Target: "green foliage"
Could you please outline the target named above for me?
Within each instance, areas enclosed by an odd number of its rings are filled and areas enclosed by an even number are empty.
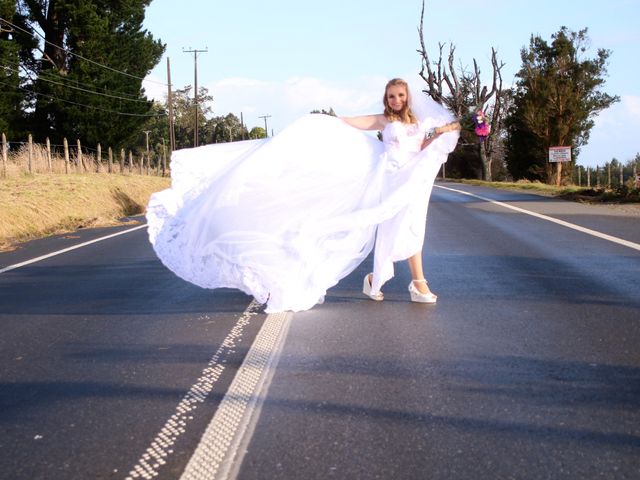
[[[549,182],[553,177],[552,165],[547,161],[549,146],[571,146],[574,160],[579,153],[579,148],[587,143],[590,131],[594,124],[593,117],[620,99],[599,91],[605,81],[607,61],[611,52],[600,48],[593,59],[583,59],[589,43],[587,28],[575,33],[564,26],[552,36],[552,43],[548,43],[539,36],[532,36],[528,47],[521,50],[522,66],[518,73],[513,105],[507,123],[509,152],[506,160],[510,173],[516,178],[540,179]],[[565,175],[570,176],[574,164],[573,160],[565,171]]]
[[[337,116],[335,112],[331,106],[329,110],[322,109],[320,110],[315,109],[310,112],[312,114],[323,114],[333,116]]]
[[[194,145],[194,140],[195,120],[197,114],[198,126],[198,144],[210,143],[210,133],[206,128],[207,117],[213,112],[210,103],[214,100],[205,87],[199,87],[198,96],[198,105],[196,110],[191,86],[187,86],[182,89],[173,92],[173,104],[174,126],[176,141],[176,149],[191,147]]]
[[[266,138],[266,132],[264,128],[262,127],[255,127],[250,130],[250,131],[248,135],[249,139],[255,139]]]
[[[151,0],[52,0],[45,2],[24,0],[19,3],[20,9],[30,20],[29,30],[41,30],[49,43],[44,43],[44,53],[35,66],[25,65],[35,76],[31,86],[38,95],[29,99],[32,112],[27,115],[31,129],[37,138],[49,137],[58,143],[64,136],[69,139],[80,138],[87,146],[101,143],[115,148],[128,144],[138,137],[152,110],[152,103],[146,98],[141,79],[157,64],[165,47],[142,28],[145,10]],[[98,64],[109,66],[104,68]]]
[[[0,132],[12,136],[16,128],[17,122],[20,117],[21,113],[20,109],[22,97],[19,90],[20,81],[18,73],[20,49],[18,44],[15,41],[12,29],[7,26],[0,26]],[[0,17],[8,19],[14,20],[16,16],[15,1],[9,0],[0,0]]]
[[[214,117],[207,121],[206,125],[207,127],[207,139],[208,143],[221,143],[249,139],[249,133],[243,125],[241,125],[240,119],[233,114],[230,113],[225,116],[220,116]]]

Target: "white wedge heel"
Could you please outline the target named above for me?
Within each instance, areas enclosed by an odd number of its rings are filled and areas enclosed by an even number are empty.
[[[424,279],[417,280],[412,280],[408,287],[412,302],[421,303],[431,304],[436,303],[437,299],[437,295],[433,294],[432,292],[424,293],[421,292],[415,287],[414,282],[419,283],[425,283],[428,287],[428,282]]]
[[[375,301],[382,301],[384,298],[382,292],[372,292],[371,278],[372,274],[367,274],[363,280],[363,293],[371,299]]]

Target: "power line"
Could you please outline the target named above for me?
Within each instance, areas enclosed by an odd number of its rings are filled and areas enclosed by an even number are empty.
[[[47,70],[38,72],[31,70],[31,73],[37,75],[39,79],[48,78],[54,78],[57,80],[62,80],[63,82],[67,80],[75,85],[68,85],[71,86],[75,86],[94,87],[94,85],[79,81],[75,79],[69,79],[59,76],[52,72],[46,71]],[[104,93],[110,92],[113,94],[117,94],[123,96],[127,96],[132,97],[139,100],[139,96],[136,94],[131,94],[124,92],[110,90],[104,89]],[[27,67],[22,67],[26,69]],[[68,84],[63,84],[66,86]]]
[[[0,82],[0,85],[3,85],[32,93],[38,96],[40,96],[54,100],[74,105],[101,111],[118,115],[138,117],[148,117],[146,118],[166,116],[166,113],[158,114],[140,114],[116,111],[93,106],[70,101],[46,94],[34,91],[25,87],[18,86],[9,84],[4,82]]]
[[[84,92],[106,97],[111,98],[129,101],[144,103],[148,103],[148,100],[137,98],[128,98],[95,91],[86,89],[79,87],[59,82],[54,81],[40,75],[37,80],[41,80],[46,82]],[[6,65],[2,66],[0,64],[0,68],[4,68],[15,72],[20,74],[19,70],[18,70]],[[20,67],[28,74],[33,72],[29,71],[23,66]],[[34,81],[32,77],[28,77],[33,81]]]
[[[117,73],[133,78],[166,86],[167,84],[157,81],[148,79],[124,72],[100,63],[82,56],[70,50],[55,44],[49,41],[40,33],[34,30],[34,33],[43,39],[45,43],[50,45],[78,58],[98,66]],[[0,21],[25,34],[32,36],[32,33],[10,22],[2,17],[0,17]]]

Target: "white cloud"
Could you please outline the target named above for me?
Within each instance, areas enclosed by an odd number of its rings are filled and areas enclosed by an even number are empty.
[[[622,104],[629,113],[634,116],[640,118],[640,96],[628,95],[622,95],[621,100]]]
[[[148,98],[155,100],[159,102],[165,102],[168,89],[167,85],[164,80],[154,75],[148,75],[143,81],[142,85]]]
[[[272,115],[268,120],[269,129],[276,133],[297,118],[315,109],[327,109],[332,108],[340,115],[351,115],[375,113],[380,111],[381,96],[386,80],[378,77],[364,77],[339,83],[312,77],[294,77],[281,81],[263,81],[255,79],[238,77],[225,79],[205,85],[214,99],[213,108],[215,115],[224,115],[231,112],[238,116],[242,113],[248,127],[264,126],[264,120],[259,116]]]

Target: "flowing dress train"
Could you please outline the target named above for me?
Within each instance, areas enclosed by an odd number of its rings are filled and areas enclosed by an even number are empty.
[[[419,125],[405,125],[398,122],[389,123],[383,132],[383,141],[348,125],[338,118],[315,114],[303,116],[273,138],[203,146],[174,152],[171,163],[172,187],[152,195],[147,210],[149,238],[158,256],[165,265],[183,279],[205,288],[236,287],[266,304],[266,312],[306,310],[314,306],[327,290],[355,269],[375,247],[373,287],[377,289],[393,275],[393,262],[407,258],[421,249],[425,231],[425,220],[430,192],[440,166],[457,142],[458,132],[445,133],[424,150],[418,150],[425,131],[453,120],[451,115],[436,103],[426,100],[422,110],[414,108],[420,120]]]

